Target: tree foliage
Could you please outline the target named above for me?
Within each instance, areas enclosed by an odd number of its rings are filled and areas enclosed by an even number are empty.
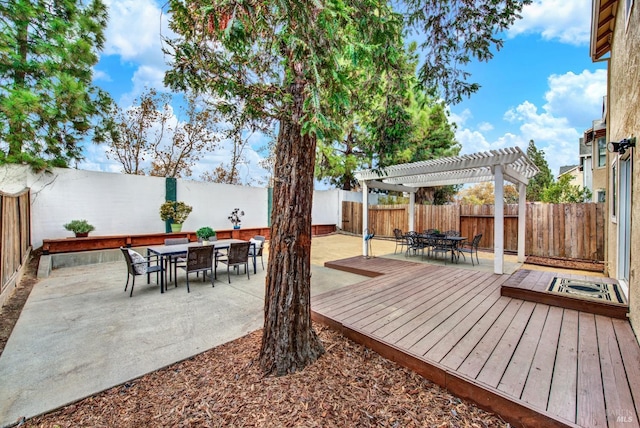
[[[460,204],[475,205],[494,204],[495,200],[495,192],[494,183],[490,182],[482,182],[460,191],[458,196]],[[504,187],[504,204],[517,204],[519,201],[519,195],[516,186],[512,184],[506,184]]]
[[[98,88],[92,85],[92,68],[98,61],[98,51],[103,48],[107,14],[106,6],[99,0],[87,2],[75,0],[62,1],[44,0],[7,0],[0,3],[0,163],[27,163],[39,171],[51,166],[66,167],[72,161],[82,159],[80,142],[89,136],[94,128],[94,122],[105,114],[111,99]]]
[[[212,109],[219,113],[226,125],[221,127],[221,138],[231,142],[231,158],[229,163],[221,163],[212,171],[206,171],[200,176],[204,181],[231,184],[243,184],[240,174],[240,166],[247,163],[244,152],[253,137],[259,134],[263,137],[273,138],[273,132],[270,126],[272,122],[269,118],[250,116],[243,107],[243,103],[240,99],[230,103],[223,99],[213,103],[209,103]]]
[[[470,73],[464,69],[474,58],[484,62],[493,58],[494,52],[502,47],[504,42],[498,35],[502,33],[519,18],[523,5],[531,3],[531,0],[495,0],[491,1],[479,0],[405,0],[406,14],[408,23],[413,30],[425,37],[420,45],[425,55],[425,60],[419,70],[418,78],[424,88],[433,90],[432,95],[438,95],[448,102],[456,103],[476,92],[480,87],[477,83],[469,82]]]
[[[551,171],[545,158],[545,154],[543,150],[539,150],[535,145],[534,141],[530,140],[527,150],[527,155],[538,168],[540,172],[535,176],[529,180],[529,184],[527,185],[526,196],[527,201],[533,202],[534,201],[540,201],[542,198],[542,193],[544,189],[553,183],[553,176]]]
[[[542,202],[553,203],[582,203],[590,201],[592,197],[591,191],[587,188],[582,188],[581,186],[571,184],[572,177],[566,174],[559,177],[560,178],[549,185],[542,191],[541,200]]]
[[[124,173],[129,174],[169,177],[187,177],[191,175],[191,168],[201,157],[203,153],[214,149],[219,138],[215,132],[215,115],[207,109],[198,109],[195,97],[187,97],[187,105],[183,108],[187,121],[179,122],[169,105],[170,98],[169,94],[158,93],[155,89],[147,89],[135,100],[133,106],[125,110],[114,104],[110,117],[105,126],[104,141],[109,147],[107,156],[121,163]]]

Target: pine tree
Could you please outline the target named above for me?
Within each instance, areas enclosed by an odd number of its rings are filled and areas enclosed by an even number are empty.
[[[533,202],[542,200],[542,196],[544,189],[551,185],[553,182],[553,176],[546,160],[544,151],[537,149],[533,140],[530,140],[527,150],[527,155],[538,168],[540,172],[530,180],[528,186],[527,184],[526,197],[527,201]]]
[[[83,1],[23,0],[8,0],[0,3],[0,119],[0,163],[28,163],[38,170],[52,166],[67,167],[71,161],[82,159],[80,141],[88,136],[94,128],[92,121],[103,114],[110,101],[106,93],[92,85],[92,68],[98,61],[98,51],[102,49],[104,41],[104,32],[107,22],[107,10],[101,0],[94,0],[85,5]]]

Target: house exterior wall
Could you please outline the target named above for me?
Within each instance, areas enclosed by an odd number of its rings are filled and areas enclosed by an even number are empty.
[[[577,167],[569,171],[564,174],[562,174],[557,178],[559,178],[563,175],[568,175],[572,178],[569,184],[583,188],[584,186],[584,175],[582,171]]]
[[[637,0],[632,7],[629,22],[626,22],[625,6],[630,2],[619,2],[611,48],[608,72],[608,141],[618,141],[634,135],[640,141],[640,78],[640,6]],[[640,162],[639,147],[630,150],[632,174],[631,191],[631,205],[629,290],[630,320],[637,338],[640,337],[640,181],[638,177]],[[606,255],[610,276],[618,278],[618,223],[614,221],[610,211],[609,216]],[[609,153],[607,161],[607,198],[610,210],[613,192],[612,167],[619,155]],[[595,169],[594,171],[594,189],[595,185]]]

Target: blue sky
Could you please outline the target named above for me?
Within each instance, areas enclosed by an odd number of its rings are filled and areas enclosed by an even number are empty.
[[[473,80],[481,85],[481,89],[469,99],[450,107],[451,117],[458,127],[456,136],[465,154],[518,145],[525,151],[530,138],[543,150],[555,176],[560,166],[578,163],[578,139],[601,114],[603,98],[606,94],[606,63],[592,63],[589,54],[589,41],[591,2],[587,0],[538,0],[523,10],[523,18],[506,34],[504,47],[488,63],[473,63],[469,68]],[[95,83],[111,93],[121,107],[127,107],[147,86],[163,89],[162,80],[167,67],[161,50],[160,33],[168,35],[167,21],[160,9],[161,2],[150,0],[106,0],[110,15],[105,48],[95,69]],[[106,158],[104,146],[86,146],[85,159],[78,168],[118,172],[120,165]],[[261,155],[253,149],[246,152],[246,163],[242,169],[243,180],[259,186],[266,174],[258,165]],[[229,159],[229,146],[224,145],[214,153],[209,154],[195,167],[192,178],[197,179],[202,172],[212,170],[220,163]],[[264,144],[256,138],[252,147],[258,148]]]

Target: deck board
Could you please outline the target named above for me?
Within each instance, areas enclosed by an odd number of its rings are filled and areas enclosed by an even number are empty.
[[[512,276],[393,260],[383,261],[359,257],[331,263],[343,269],[362,272],[374,268],[365,281],[312,298],[312,313],[316,321],[322,321],[389,358],[448,388],[455,394],[472,400],[518,426],[630,426],[637,422],[640,399],[640,349],[628,321],[557,306],[501,295],[502,286],[516,286],[524,281],[531,290],[545,287],[554,273],[535,274],[517,272]]]
[[[582,426],[606,426],[606,412],[604,400],[597,338],[595,322],[595,315],[581,312],[579,314],[579,332],[578,351],[579,355],[578,359],[577,394],[578,396],[576,422]]]
[[[498,389],[510,395],[517,397],[521,397],[528,376],[531,371],[534,356],[541,338],[547,316],[549,311],[549,307],[545,305],[536,305],[529,321],[516,348],[512,358],[509,362],[498,385]]]
[[[628,422],[623,422],[623,420],[616,420],[618,415],[626,414],[634,408],[633,400],[630,389],[624,387],[627,383],[627,379],[618,342],[616,337],[611,319],[600,316],[595,316],[598,345],[600,351],[600,361],[602,376],[603,388],[605,392],[604,396],[606,400],[605,407],[609,409],[609,413],[617,417],[608,426],[622,427],[628,426]],[[637,415],[633,415],[633,420],[637,421]]]
[[[533,357],[533,359],[521,397],[523,401],[540,408],[547,409],[550,388],[560,333],[560,329],[562,324],[563,310],[557,307],[549,307],[549,309],[542,332],[541,337],[546,339],[543,343],[538,345]]]

